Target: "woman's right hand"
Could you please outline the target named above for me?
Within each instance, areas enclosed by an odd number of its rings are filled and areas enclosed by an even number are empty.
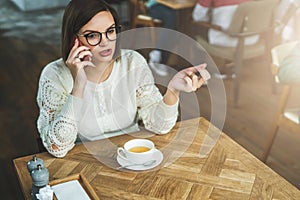
[[[70,70],[73,78],[74,82],[72,93],[72,95],[79,97],[83,97],[83,94],[85,86],[87,81],[87,77],[84,68],[88,66],[92,67],[96,67],[95,66],[92,62],[92,54],[89,48],[85,46],[81,46],[79,45],[79,41],[76,37],[74,45],[70,51],[69,55],[66,61],[66,64]]]

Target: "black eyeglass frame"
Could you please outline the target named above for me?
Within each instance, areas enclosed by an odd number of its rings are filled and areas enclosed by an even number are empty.
[[[109,27],[105,32],[93,31],[90,32],[85,34],[76,34],[76,35],[85,37],[85,38],[87,42],[90,46],[96,46],[100,44],[102,40],[102,34],[105,34],[106,38],[110,41],[115,41],[117,39],[117,35],[120,31],[121,29],[121,25],[117,26],[113,25],[114,26]],[[94,34],[96,33],[100,35],[100,37],[99,41],[95,44],[90,44],[89,40],[88,42],[88,37],[90,34]],[[108,33],[111,29],[115,29],[116,31],[116,39],[113,39],[113,40],[108,37]]]

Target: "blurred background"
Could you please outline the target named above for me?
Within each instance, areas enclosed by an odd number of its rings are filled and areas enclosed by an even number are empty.
[[[46,64],[60,57],[60,34],[61,22],[64,8],[68,1],[40,1],[36,3],[30,0],[27,6],[23,1],[0,0],[0,90],[1,94],[0,109],[0,147],[1,199],[23,199],[13,164],[15,158],[40,152],[36,139],[38,135],[36,124],[38,113],[36,101],[36,95],[39,76],[41,71]],[[233,97],[233,77],[223,79],[227,96],[227,113],[223,131],[255,156],[261,159],[266,147],[273,120],[280,100],[282,86],[278,85],[275,92],[272,83],[272,75],[270,71],[270,61],[263,56],[258,57],[244,61],[243,69],[240,75],[240,89],[237,108],[234,104]],[[300,132],[296,133],[280,128],[274,141],[266,162],[267,165],[294,185],[300,189],[300,162],[299,158],[300,152]],[[288,17],[287,23],[283,25],[286,29],[281,29],[277,34],[274,28],[272,34],[277,38],[273,45],[298,40],[299,33],[295,24],[299,12],[297,7],[289,17],[284,11],[288,6],[286,0],[282,0],[280,9],[274,11],[274,24],[284,17]],[[124,30],[133,28],[133,23],[136,17],[135,6],[135,0],[115,0],[109,1],[119,12]],[[187,6],[176,10],[177,20],[182,20],[186,23],[177,23],[175,29],[194,38],[197,34],[197,30],[192,29],[193,25],[191,14],[197,1],[189,1]],[[206,86],[196,92],[202,116],[210,119],[211,115],[210,100],[210,95]],[[165,63],[177,70],[188,67],[189,63],[173,54]],[[288,106],[299,106],[300,98],[300,92],[299,87],[294,87],[289,98]],[[214,61],[220,69],[225,65],[223,60],[212,55]],[[149,49],[139,51],[148,59]],[[198,112],[194,114],[192,104],[189,117],[198,116]],[[153,74],[158,78],[163,78],[154,69]],[[140,10],[138,14],[147,14]],[[179,4],[186,5],[181,2]]]

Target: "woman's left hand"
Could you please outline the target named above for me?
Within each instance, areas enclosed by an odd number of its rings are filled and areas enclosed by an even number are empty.
[[[205,69],[207,65],[206,63],[200,65],[184,69],[175,74],[175,75],[171,80],[169,83],[168,88],[176,94],[179,94],[180,91],[186,92],[190,92],[195,91],[199,88],[211,78],[209,72]]]

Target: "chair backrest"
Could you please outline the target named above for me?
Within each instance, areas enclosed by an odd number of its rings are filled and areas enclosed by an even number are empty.
[[[131,4],[133,8],[132,11],[133,12],[132,17],[131,23],[131,28],[137,28],[138,25],[152,27],[156,26],[160,26],[162,25],[162,21],[158,19],[153,18],[149,15],[148,14],[146,6],[144,0],[131,0]]]
[[[133,16],[135,17],[139,15],[139,14],[146,15],[147,15],[147,9],[145,3],[145,1],[143,0],[131,0],[132,6],[134,7],[133,12]]]
[[[278,7],[279,0],[263,0],[259,1],[250,1],[239,4],[233,17],[232,21],[228,30],[229,33],[238,33],[245,32],[243,33],[260,32],[264,32],[270,29],[273,21],[274,11],[277,5]]]

